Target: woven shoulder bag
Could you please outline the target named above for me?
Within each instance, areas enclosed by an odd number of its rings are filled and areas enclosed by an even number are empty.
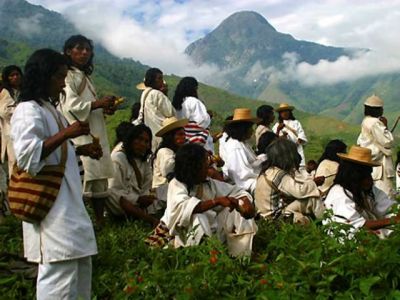
[[[18,168],[15,163],[9,183],[8,192],[8,199],[11,212],[18,218],[26,222],[39,224],[44,219],[52,207],[58,195],[64,175],[67,156],[67,143],[66,141],[61,144],[61,159],[59,165],[47,165],[43,167],[39,173],[34,176]],[[49,108],[57,122],[60,131],[65,128],[59,118],[53,110]]]

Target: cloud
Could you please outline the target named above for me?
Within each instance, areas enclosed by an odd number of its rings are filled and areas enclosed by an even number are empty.
[[[15,19],[15,25],[21,33],[22,33],[26,36],[31,36],[35,34],[37,35],[41,33],[42,29],[40,25],[40,20],[42,16],[42,14],[36,14],[28,18],[21,18]]]
[[[79,30],[104,46],[111,52],[120,57],[129,57],[152,66],[157,66],[170,73],[197,76],[201,79],[214,74],[225,74],[227,70],[222,72],[214,66],[207,65],[196,67],[183,52],[187,45],[213,29],[229,15],[239,10],[254,10],[264,15],[273,26],[279,31],[293,35],[297,39],[313,41],[328,45],[372,49],[367,53],[359,53],[354,58],[342,57],[335,62],[321,61],[315,65],[288,60],[285,71],[276,70],[274,77],[297,80],[307,85],[318,84],[329,84],[347,80],[353,80],[363,76],[391,72],[400,70],[400,40],[397,36],[397,30],[400,26],[400,0],[376,1],[372,0],[356,1],[334,0],[317,1],[307,0],[301,1],[279,0],[233,0],[228,2],[221,0],[191,0],[185,1],[161,0],[117,0],[113,1],[97,0],[90,1],[76,0],[29,0],[33,3],[39,4],[64,14]],[[246,80],[253,80],[256,74],[272,76],[271,69],[263,71],[260,64],[249,69]]]

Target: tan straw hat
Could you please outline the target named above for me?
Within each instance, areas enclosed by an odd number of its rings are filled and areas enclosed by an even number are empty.
[[[142,82],[138,84],[137,83],[136,88],[139,90],[145,90],[146,88],[146,84],[145,86],[144,82]]]
[[[227,124],[231,123],[240,122],[249,122],[256,123],[261,121],[262,120],[251,115],[251,110],[247,108],[236,108],[234,111],[233,119],[231,120],[227,120],[226,122]]]
[[[373,95],[366,99],[366,102],[365,100],[364,105],[372,107],[383,107],[384,105],[384,103],[382,99],[374,94]]]
[[[171,131],[175,129],[183,127],[188,124],[188,119],[179,119],[179,120],[175,117],[171,117],[163,120],[163,125],[161,129],[155,134],[157,137],[161,137],[166,133]]]
[[[279,112],[287,110],[294,110],[294,106],[290,106],[290,105],[286,103],[282,103],[278,106],[279,107],[274,110],[277,112]]]
[[[341,159],[359,164],[374,167],[379,166],[382,164],[373,161],[372,159],[371,150],[368,148],[361,147],[357,146],[352,146],[348,154],[342,153],[337,153],[337,154]]]

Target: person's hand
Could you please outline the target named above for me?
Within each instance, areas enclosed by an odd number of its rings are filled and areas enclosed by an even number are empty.
[[[315,182],[317,186],[322,186],[320,185],[324,184],[325,180],[325,177],[323,176],[319,176],[314,178],[314,182]]]
[[[92,143],[79,146],[76,150],[78,155],[87,156],[93,159],[99,160],[102,156],[103,154],[102,149],[100,144],[95,142],[92,142]]]
[[[115,113],[116,107],[115,103],[116,97],[114,96],[107,96],[103,97],[99,100],[96,101],[96,108],[103,108],[104,113],[108,115],[111,115]]]
[[[382,116],[378,118],[380,119],[379,120],[387,127],[387,122],[388,122],[386,118],[387,117]]]
[[[285,124],[283,123],[279,123],[277,129],[279,131],[281,131],[285,126]]]
[[[153,195],[143,195],[138,198],[138,201],[137,201],[141,208],[146,208],[152,204],[157,198]]]
[[[229,207],[231,211],[237,207],[237,201],[235,198],[229,197],[218,197],[213,200],[216,204],[217,204],[224,207]],[[233,199],[235,200],[232,200]]]
[[[63,128],[65,137],[69,139],[84,135],[88,135],[90,132],[89,122],[81,122],[76,121],[64,129]]]

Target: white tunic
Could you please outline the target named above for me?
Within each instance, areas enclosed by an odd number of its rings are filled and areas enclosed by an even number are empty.
[[[333,212],[333,216],[331,217],[331,221],[351,225],[354,229],[350,231],[353,232],[363,227],[367,220],[373,220],[387,218],[391,216],[389,212],[390,208],[395,204],[384,192],[374,186],[372,191],[374,195],[374,200],[370,197],[366,198],[372,210],[368,212],[364,211],[357,211],[355,202],[350,197],[352,196],[351,192],[347,191],[347,194],[342,186],[335,184],[330,190],[325,200],[325,205],[327,209],[331,209]]]
[[[72,70],[69,70],[65,81],[66,85],[65,90],[66,97],[61,97],[60,106],[61,111],[70,124],[76,122],[75,118],[68,111],[72,111],[81,121],[85,121],[89,122],[90,130],[93,135],[99,138],[103,153],[103,156],[98,160],[87,157],[81,157],[85,172],[85,181],[112,178],[113,174],[113,168],[110,153],[110,146],[108,140],[107,132],[104,118],[103,109],[91,110],[92,101],[93,102],[97,100],[95,89],[89,77],[86,77],[86,85],[82,93],[79,94],[80,86],[85,74],[77,68],[73,68]],[[88,135],[78,137],[73,140],[76,146],[92,143],[92,137]]]
[[[395,175],[392,157],[392,148],[394,144],[394,139],[392,134],[390,131],[378,118],[367,116],[363,120],[361,127],[361,132],[358,138],[357,143],[359,146],[369,148],[371,151],[373,161],[380,163],[382,165],[374,168],[373,167],[372,176],[377,186],[389,195],[391,195],[393,191],[392,183],[390,178],[393,178]]]
[[[327,193],[329,189],[333,184],[338,170],[339,164],[338,162],[325,159],[319,165],[316,171],[315,176],[316,177],[322,176],[326,177],[324,183],[320,186],[318,188],[323,194]]]
[[[152,182],[152,173],[150,163],[147,161],[143,161],[135,158],[135,161],[142,178],[140,187],[133,167],[132,167],[123,151],[117,151],[112,153],[112,159],[114,167],[114,177],[108,180],[109,188],[109,196],[106,203],[111,212],[116,215],[124,215],[124,212],[120,205],[120,198],[122,197],[134,205],[137,205],[138,197],[145,195],[149,196]]]
[[[157,198],[161,200],[167,200],[168,180],[167,175],[174,172],[175,162],[175,152],[168,148],[161,148],[157,153],[153,166],[153,178],[152,187],[156,189]]]
[[[10,135],[10,121],[13,113],[16,106],[16,100],[18,96],[19,92],[16,90],[14,90],[15,95],[14,98],[11,96],[7,89],[3,88],[0,94],[0,116],[1,138],[1,162],[5,162],[6,155],[7,155],[9,166],[9,173],[10,175],[15,159],[13,150],[12,141]]]
[[[302,127],[301,123],[297,120],[284,120],[285,127],[280,131],[279,136],[284,136],[285,133],[287,133],[287,138],[291,141],[297,144],[297,150],[300,155],[302,160],[301,161],[300,166],[303,167],[305,166],[305,159],[303,145],[305,145],[308,141],[308,140]],[[276,123],[273,127],[272,131],[276,134],[277,134],[277,129],[280,123]],[[301,139],[303,142],[303,144],[298,144],[298,139]]]
[[[167,96],[164,95],[161,91],[147,87],[142,93],[140,103],[141,101],[141,107],[139,113],[138,122],[141,123],[142,122],[148,126],[151,130],[153,135],[152,146],[152,150],[154,153],[162,139],[154,135],[162,128],[163,119],[175,116],[175,110]]]
[[[258,160],[256,155],[249,145],[232,138],[228,138],[227,142],[223,142],[223,150],[220,154],[221,158],[226,162],[223,168],[224,176],[230,179],[239,187],[252,193],[254,192],[257,178],[261,170],[261,163],[263,162]],[[224,135],[223,137],[220,139],[224,139]],[[220,148],[221,150],[221,143]]]
[[[48,214],[38,226],[23,221],[24,250],[26,258],[30,261],[40,263],[47,263],[74,259],[97,254],[97,248],[92,224],[83,202],[82,195],[82,187],[74,148],[68,142],[68,155],[65,173],[57,199]],[[58,132],[59,128],[49,109],[56,110],[49,104],[41,106],[34,101],[20,103],[15,110],[11,120],[12,136],[17,163],[20,168],[34,175],[38,173],[44,166],[58,164],[62,155],[60,146],[42,161],[40,158],[44,141]],[[60,118],[66,123],[59,113]]]
[[[205,129],[206,129],[210,126],[211,120],[206,108],[203,102],[198,99],[194,97],[185,97],[183,101],[181,110],[177,111],[177,115],[178,119],[186,118],[190,121],[194,121],[198,125]]]
[[[183,246],[198,245],[203,236],[210,236],[215,234],[221,241],[227,241],[230,253],[234,255],[243,254],[250,254],[252,247],[252,240],[257,230],[257,226],[254,219],[245,219],[235,210],[229,213],[229,208],[225,208],[218,206],[205,212],[197,214],[193,214],[194,208],[202,201],[211,200],[217,197],[228,196],[238,198],[245,196],[252,200],[251,195],[235,186],[219,181],[211,179],[202,184],[202,193],[201,197],[198,192],[199,186],[195,186],[192,191],[188,192],[186,185],[175,179],[169,183],[167,207],[162,220],[170,230],[170,234],[175,237],[175,247]]]

